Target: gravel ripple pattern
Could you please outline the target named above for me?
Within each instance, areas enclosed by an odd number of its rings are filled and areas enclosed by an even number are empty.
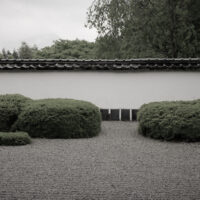
[[[31,145],[15,147],[0,147],[0,200],[196,200],[200,199],[200,143],[180,143],[164,142],[146,138],[138,134],[137,129],[137,123],[133,122],[102,122],[102,131],[98,137],[87,139],[72,139],[68,140],[56,139],[34,139]]]

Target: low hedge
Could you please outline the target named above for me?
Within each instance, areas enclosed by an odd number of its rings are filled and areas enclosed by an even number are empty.
[[[18,94],[7,94],[3,95],[0,95],[0,102],[8,103],[13,104],[17,107],[18,110],[21,110],[24,104],[29,100],[31,100],[31,99],[22,95]]]
[[[27,133],[23,132],[0,132],[0,145],[25,145],[31,143],[31,139],[29,135]]]
[[[95,136],[99,133],[100,129],[101,121],[101,117],[99,109],[94,105],[88,102],[68,99],[44,99],[34,101],[26,105],[21,113],[18,118],[15,124],[13,125],[12,130],[18,130],[28,132],[31,137],[57,138],[85,138]]]
[[[172,140],[189,141],[200,141],[200,100],[193,101],[188,101],[166,102],[156,102],[144,105],[140,109],[138,113],[139,131],[142,135],[157,139],[167,140],[168,141]]]
[[[21,111],[26,102],[30,99],[21,95],[15,94],[8,94],[4,95],[0,95],[0,131],[9,131],[14,122],[16,121],[17,117]]]

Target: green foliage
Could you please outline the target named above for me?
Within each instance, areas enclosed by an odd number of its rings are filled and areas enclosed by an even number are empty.
[[[21,111],[23,106],[24,106],[26,102],[30,100],[30,99],[21,95],[17,94],[7,94],[5,95],[0,95],[0,131],[9,131],[11,127],[16,120],[18,115]]]
[[[3,102],[12,104],[20,111],[26,102],[31,100],[31,99],[22,95],[18,94],[3,94],[5,95],[0,95],[0,102]]]
[[[74,41],[67,40],[63,40],[59,39],[61,40],[54,41],[54,43],[52,46],[48,47],[46,47],[38,51],[36,55],[36,58],[45,58],[64,59],[91,59],[95,57],[94,53],[94,49],[95,47],[94,43],[85,41],[86,40],[72,40]]]
[[[116,40],[111,37],[106,35],[107,36],[97,38],[96,43],[95,53],[97,58],[106,59],[111,59],[122,58],[120,50],[120,40]]]
[[[5,59],[7,59],[7,53],[5,49],[3,47],[2,52],[2,57]]]
[[[17,118],[18,114],[18,110],[17,107],[12,104],[11,104],[7,102],[0,102],[0,131],[9,131],[10,129],[10,128]]]
[[[108,57],[113,58],[113,54],[117,58],[149,57],[200,57],[200,27],[199,23],[200,15],[199,13],[200,5],[198,0],[125,0],[94,0],[87,14],[88,18],[87,24],[89,28],[96,28],[99,34],[97,41],[97,47],[98,57]],[[110,49],[110,42],[106,43],[109,37],[116,48]]]
[[[29,59],[33,58],[33,52],[31,47],[29,47],[29,46],[26,42],[22,42],[20,48],[19,47],[18,52],[19,58],[24,59]]]
[[[157,139],[161,139],[171,141],[169,140],[192,141],[200,141],[200,99],[195,101],[188,101],[166,102],[156,102],[148,104],[143,105],[140,109],[138,113],[139,131],[142,135],[150,137]]]
[[[31,143],[31,139],[27,133],[23,132],[0,132],[0,145],[24,145],[29,144]]]
[[[200,0],[94,0],[87,13],[87,26],[90,28],[95,28],[98,32],[98,36],[95,43],[82,40],[64,40],[62,39],[54,41],[53,45],[39,49],[35,46],[30,46],[24,42],[23,42],[18,50],[11,52],[3,49],[0,58],[10,59],[13,58],[29,59],[33,58],[38,59],[93,59],[97,58],[104,59],[127,59],[134,58],[155,57],[159,58],[166,57],[171,57],[175,58],[182,57],[200,57]]]
[[[23,42],[22,43],[18,50],[13,50],[13,52],[7,51],[4,49],[2,50],[2,54],[0,54],[0,58],[8,59],[94,59],[95,57],[95,43],[91,42],[88,42],[84,40],[71,40],[73,41],[68,40],[64,40],[60,39],[61,40],[56,40],[53,45],[45,47],[41,49],[38,49],[37,46],[29,46],[27,43]]]
[[[24,131],[29,133],[31,137],[59,138],[86,138],[94,136],[98,134],[100,130],[101,121],[101,117],[99,109],[94,105],[88,102],[66,99],[44,99],[42,100],[37,100],[32,102],[25,107],[19,116],[15,124],[13,125],[12,130],[17,130]]]
[[[15,50],[14,49],[12,55],[13,59],[18,59],[19,57],[18,52]]]
[[[0,59],[12,59],[13,58],[12,53],[8,50],[6,51],[3,47],[2,52],[0,55]]]

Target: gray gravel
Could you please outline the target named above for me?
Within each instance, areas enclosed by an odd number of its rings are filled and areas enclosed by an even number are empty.
[[[101,134],[97,137],[89,139],[58,140],[40,139],[34,139],[31,145],[16,147],[0,147],[0,200],[25,200],[42,200],[59,200],[63,199],[70,200],[133,200],[142,199],[163,200],[167,199],[174,200],[195,200],[200,199],[200,143],[173,143],[157,141],[137,135],[137,123],[125,122],[103,122]]]

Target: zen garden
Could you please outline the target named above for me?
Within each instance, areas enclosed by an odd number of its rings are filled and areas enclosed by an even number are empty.
[[[200,0],[88,0],[83,2],[73,1],[39,1],[27,2],[18,0],[1,2],[0,15],[5,21],[11,18],[16,25],[12,40],[7,31],[6,21],[5,27],[0,36],[8,35],[0,43],[2,49],[0,56],[0,200],[128,200],[200,200],[200,13]],[[69,36],[65,38],[60,36],[43,44],[37,43],[43,34],[47,36],[46,30],[58,33],[60,31]],[[71,39],[69,35],[83,34],[88,35],[91,31],[95,31],[95,39]],[[34,25],[35,21],[40,25],[41,35],[35,32],[38,27]],[[80,22],[82,29],[78,25],[82,12],[86,19]],[[24,38],[17,47],[19,37],[20,33]],[[67,28],[65,30],[62,23],[66,23]],[[65,22],[64,16],[71,19]],[[11,10],[10,14],[3,10]],[[28,37],[24,35],[33,34]]]

